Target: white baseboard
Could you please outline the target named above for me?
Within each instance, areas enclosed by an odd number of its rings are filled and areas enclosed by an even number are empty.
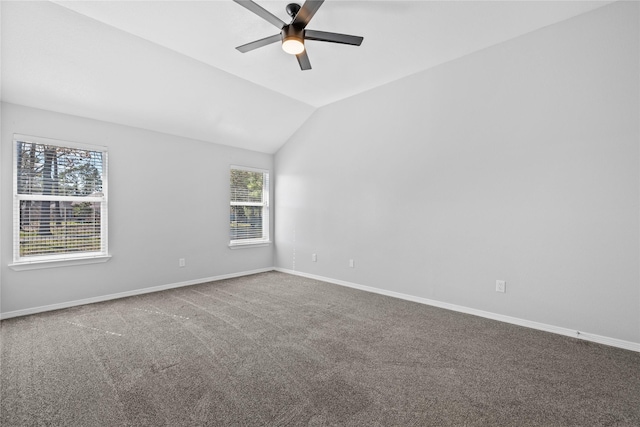
[[[250,275],[269,271],[273,271],[273,267],[258,269],[254,270],[228,274],[176,283],[169,284],[106,295],[78,300],[43,306],[13,311],[4,313],[0,313],[0,319],[5,319],[67,308],[82,305],[106,301],[121,298],[139,295],[192,285]]]
[[[419,303],[491,319],[526,327],[539,330],[572,337],[584,340],[633,351],[640,352],[640,343],[631,342],[581,331],[577,331],[566,328],[513,317],[434,300],[414,296],[344,281],[282,268],[275,268],[276,271],[308,278],[379,294]]]

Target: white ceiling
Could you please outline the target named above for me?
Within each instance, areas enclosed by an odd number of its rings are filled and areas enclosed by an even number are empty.
[[[232,1],[95,1],[15,2],[2,0],[2,100],[9,102],[133,126],[201,140],[270,153],[275,152],[308,118],[317,108],[605,5],[612,1],[354,1],[326,0],[307,28],[364,36],[361,47],[309,41],[307,49],[313,69],[301,72],[295,58],[284,53],[277,43],[243,54],[233,49],[239,45],[278,33],[278,29]],[[290,19],[285,11],[286,1],[256,1],[287,23]]]

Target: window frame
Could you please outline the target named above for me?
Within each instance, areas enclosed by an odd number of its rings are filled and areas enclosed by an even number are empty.
[[[12,220],[13,236],[13,263],[8,266],[15,270],[24,270],[105,262],[111,258],[108,251],[108,147],[102,146],[21,134],[13,134],[13,141],[12,171],[13,189],[13,216]],[[20,256],[20,203],[25,200],[32,201],[80,201],[100,204],[100,249],[96,251],[70,252],[53,254],[26,256]],[[102,196],[73,196],[22,194],[18,194],[18,150],[17,145],[21,142],[28,142],[36,144],[92,151],[102,153],[102,172],[101,176],[102,184]]]
[[[229,237],[229,248],[234,249],[248,247],[267,246],[271,244],[270,227],[270,171],[266,169],[234,165],[230,165],[228,178],[233,170],[238,170],[263,174],[262,202],[235,202],[231,200],[232,196],[232,187],[229,183],[229,210],[233,206],[262,206],[262,238],[240,239],[233,240]],[[231,234],[231,225],[229,221],[228,226],[229,234]]]

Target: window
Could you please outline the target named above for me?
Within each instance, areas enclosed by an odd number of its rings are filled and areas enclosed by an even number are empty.
[[[233,166],[230,171],[230,188],[231,192],[230,203],[230,246],[269,243],[269,171]]]
[[[72,260],[107,256],[107,152],[104,147],[88,146],[42,138],[19,135],[14,135],[14,213],[13,217],[14,235],[14,265],[19,264]]]

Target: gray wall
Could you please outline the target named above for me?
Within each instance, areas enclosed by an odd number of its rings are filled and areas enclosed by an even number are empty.
[[[1,280],[1,312],[5,313],[79,300],[272,267],[274,250],[270,247],[232,250],[228,248],[229,230],[229,164],[272,169],[273,156],[92,120],[9,104],[2,104],[1,165]],[[106,263],[15,272],[8,267],[12,260],[12,133],[17,133],[105,146],[109,148],[109,250],[113,258]],[[178,258],[186,258],[186,268],[178,268]]]
[[[526,35],[318,110],[276,155],[276,266],[282,268],[575,330],[640,343],[639,162],[639,5],[635,2],[620,2]],[[495,279],[507,280],[507,294],[495,293]],[[355,268],[348,268],[348,259],[355,259]],[[312,262],[311,254],[318,253],[318,262]]]

